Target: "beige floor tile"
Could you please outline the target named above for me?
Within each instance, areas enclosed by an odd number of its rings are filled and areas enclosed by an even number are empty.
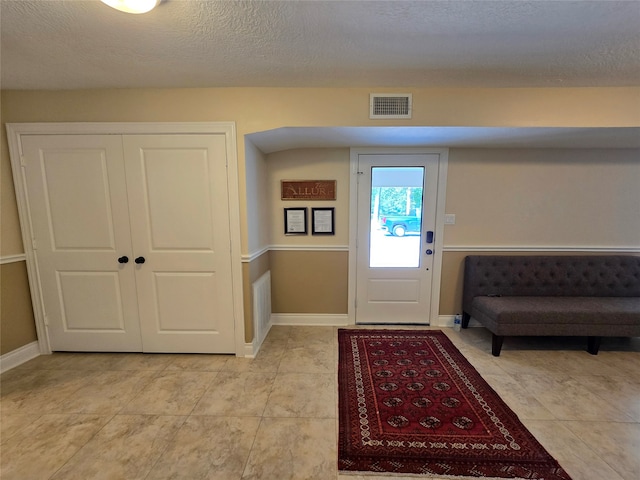
[[[615,369],[615,375],[628,377],[636,382],[640,383],[640,347],[635,351],[600,351],[597,356],[599,362],[601,362]],[[639,341],[640,343],[640,339],[633,339]]]
[[[592,355],[585,351],[561,351],[557,352],[553,352],[554,360],[558,365],[561,372],[568,375],[582,375],[586,374],[593,375],[619,375],[619,371],[615,368],[603,362],[596,356]],[[548,353],[546,352],[541,352],[541,358]]]
[[[604,420],[629,422],[633,420],[630,416],[593,393],[574,378],[567,375],[513,375],[514,379],[519,383],[559,420],[591,420],[595,421]]]
[[[170,478],[239,479],[246,462],[244,477],[254,479],[373,480],[393,478],[388,476],[339,474],[336,470],[337,394],[337,327],[273,326],[255,360],[230,356],[162,354],[59,353],[39,357],[0,375],[2,480],[45,479],[58,472],[59,478],[93,478],[135,478],[152,469],[149,480]],[[583,339],[508,338],[500,358],[490,355],[491,335],[480,327],[457,332],[442,328],[462,353],[507,403],[575,480],[636,480],[640,409],[640,339],[607,339],[597,356],[586,355]],[[390,326],[356,326],[351,328],[394,328]],[[65,412],[92,412],[80,415]],[[164,455],[155,455],[166,446]],[[397,480],[416,478],[396,476]]]
[[[282,342],[286,343],[292,331],[299,327],[279,325],[275,325],[271,327],[265,340],[265,342],[273,341],[276,342]]]
[[[195,354],[174,354],[171,361],[167,366],[165,370],[170,371],[178,370],[179,371],[213,371],[215,372],[223,370],[228,360],[235,357],[228,355],[217,355]]]
[[[510,374],[556,375],[560,375],[565,374],[562,364],[558,362],[564,361],[558,352],[550,351],[538,351],[524,350],[508,351],[502,351],[500,357],[494,357],[501,368]]]
[[[279,372],[274,382],[273,388],[264,412],[264,417],[300,417],[335,418],[337,400],[335,378],[334,374],[315,374],[285,373]]]
[[[498,394],[503,401],[517,414],[520,419],[555,420],[554,415],[537,400],[535,396],[528,391],[517,381],[509,375],[481,374],[487,382]]]
[[[620,476],[580,438],[568,429],[565,422],[533,420],[524,420],[523,423],[545,448],[560,464],[574,480],[623,480]]]
[[[262,344],[257,354],[257,358],[266,357],[277,357],[282,355],[286,349],[288,340],[284,339],[285,340],[265,340]]]
[[[233,357],[228,360],[224,368],[225,371],[245,372],[277,372],[283,355],[285,350],[284,346],[278,345],[272,346],[263,346],[260,350],[255,358],[245,358]]]
[[[140,353],[129,353],[127,354],[121,354],[118,359],[114,364],[111,369],[116,370],[146,370],[159,371],[164,370],[174,359],[174,354],[162,354]]]
[[[3,480],[31,480],[48,479],[60,468],[110,420],[111,416],[60,414],[48,414],[42,416],[34,422],[11,437],[7,442],[2,445],[2,451],[0,469]]]
[[[506,375],[508,374],[506,370],[501,367],[499,359],[491,355],[473,348],[467,347],[463,347],[458,349],[462,354],[477,371],[482,375],[487,374]]]
[[[117,365],[126,354],[122,353],[76,353],[67,360],[64,365],[67,370],[96,370],[100,371],[109,370],[115,370],[115,365]]]
[[[287,347],[292,348],[316,345],[316,344],[325,345],[331,345],[336,341],[337,337],[336,331],[334,327],[314,326],[300,326],[291,330],[288,340]]]
[[[14,435],[34,422],[42,416],[38,414],[2,414],[0,417],[0,442],[5,443]]]
[[[133,480],[145,478],[153,466],[160,457],[184,421],[186,417],[143,415],[117,415],[107,424],[53,476],[51,480],[122,479]]]
[[[616,471],[624,480],[637,480],[640,476],[640,423],[588,422],[565,422],[566,427],[585,443]]]
[[[39,355],[39,356],[23,364],[16,367],[16,369],[64,369],[65,362],[74,357],[75,353],[58,352],[51,354]]]
[[[491,357],[491,334],[485,328],[470,328],[462,330],[458,332],[451,328],[442,328],[441,330],[450,338],[456,347],[460,349],[464,348],[476,351],[478,353],[489,354]]]
[[[581,375],[571,375],[574,379],[587,389],[633,419],[636,422],[640,422],[640,382],[631,377],[621,376]]]
[[[171,415],[189,415],[217,374],[217,372],[199,372],[165,371],[159,373],[122,409],[121,413],[126,414]]]
[[[337,460],[335,419],[287,418],[263,418],[261,423],[242,478],[248,480],[252,479],[259,480],[273,479],[282,480],[315,480],[334,479],[337,475]]]
[[[242,476],[243,471],[261,419],[254,417],[228,417],[190,416],[180,429],[149,475],[145,480],[195,480],[199,479],[214,480],[239,480]]]
[[[165,369],[174,357],[170,354],[123,353],[77,353],[63,364],[65,368],[71,370],[96,370],[100,371],[111,370],[152,370],[157,371]]]
[[[330,344],[311,344],[313,345],[288,348],[285,352],[279,366],[278,372],[319,373],[332,373],[336,371],[337,361],[334,346]]]
[[[0,403],[0,407],[3,413],[31,413],[35,414],[50,413],[61,413],[64,400],[75,392],[96,374],[92,371],[52,370],[15,370],[18,375],[2,379],[2,395]]]
[[[213,381],[196,406],[193,411],[193,415],[242,416],[262,416],[276,376],[275,372],[256,373],[246,372],[220,372]]]
[[[109,371],[97,372],[81,387],[65,399],[58,409],[65,413],[85,413],[108,414],[116,414],[158,374],[154,371],[143,370],[139,371]]]

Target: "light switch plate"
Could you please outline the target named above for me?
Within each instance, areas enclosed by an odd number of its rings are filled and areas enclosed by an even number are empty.
[[[445,214],[444,223],[446,225],[455,225],[456,221],[455,214]]]

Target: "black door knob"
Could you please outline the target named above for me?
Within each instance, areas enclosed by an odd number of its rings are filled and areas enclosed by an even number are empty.
[[[128,263],[129,259],[127,256],[122,256],[118,258],[118,262],[122,264],[124,264]]]
[[[425,251],[426,255],[431,255],[433,254],[433,250],[429,249],[428,249]]]
[[[136,264],[144,264],[145,262],[145,258],[141,256],[139,257],[138,257],[134,260]]]

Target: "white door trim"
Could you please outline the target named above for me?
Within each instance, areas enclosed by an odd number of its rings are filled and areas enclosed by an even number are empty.
[[[123,122],[105,123],[11,123],[6,125],[21,231],[24,245],[29,282],[40,353],[45,354],[52,353],[47,330],[37,266],[34,252],[30,213],[26,192],[22,162],[21,135],[55,135],[110,134],[117,135],[140,134],[224,134],[226,138],[227,158],[227,179],[229,199],[230,230],[232,271],[234,328],[236,355],[243,356],[245,351],[241,251],[240,220],[236,132],[235,122],[182,122],[178,123],[166,122],[158,123],[152,122],[130,123]]]
[[[356,318],[355,314],[357,258],[357,222],[353,219],[357,219],[358,189],[358,156],[369,154],[439,154],[438,171],[438,186],[436,206],[436,234],[435,238],[433,272],[431,291],[431,309],[429,318],[434,321],[438,319],[443,250],[444,222],[449,148],[422,148],[418,147],[410,148],[372,148],[350,148],[350,209],[349,248],[348,315],[348,323],[354,326]]]

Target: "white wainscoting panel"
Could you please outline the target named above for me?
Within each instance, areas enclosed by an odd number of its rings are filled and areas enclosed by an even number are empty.
[[[252,284],[253,300],[254,348],[253,354],[255,355],[266,337],[272,325],[271,302],[271,274],[268,270]]]

